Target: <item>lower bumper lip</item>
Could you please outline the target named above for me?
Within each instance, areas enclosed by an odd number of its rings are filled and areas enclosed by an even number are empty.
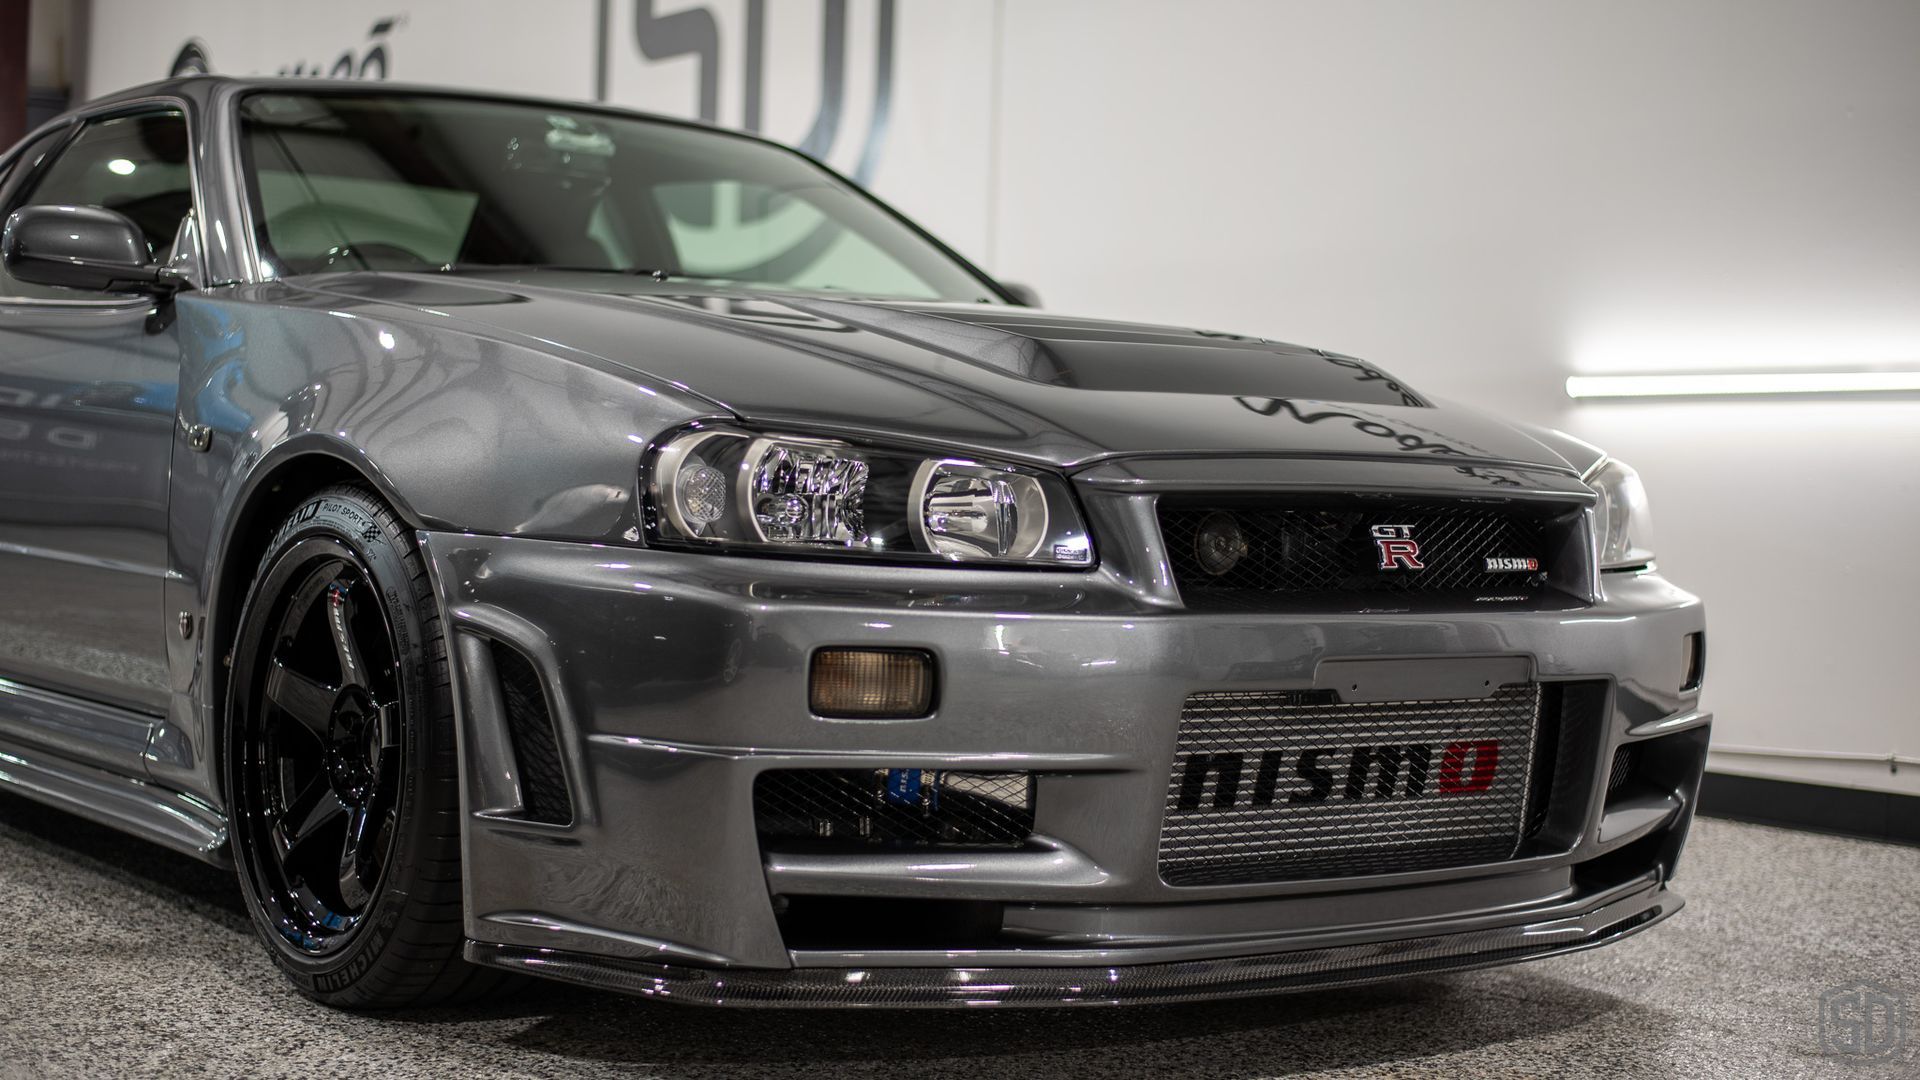
[[[610,958],[574,952],[469,941],[464,948],[467,961],[597,988],[685,1004],[766,1007],[960,1008],[1169,1003],[1246,997],[1356,985],[1418,975],[1482,968],[1596,947],[1640,931],[1678,912],[1684,901],[1655,880],[1646,880],[1593,897],[1582,910],[1537,921],[1522,921],[1490,929],[1200,961],[1069,967],[806,967],[787,969],[706,968]]]

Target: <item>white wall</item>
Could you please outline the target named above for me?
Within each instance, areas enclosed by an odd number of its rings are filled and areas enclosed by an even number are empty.
[[[1920,363],[1920,4],[1645,0],[1605,5],[1494,0],[1422,4],[1019,2],[1006,5],[994,269],[1038,283],[1057,306],[1241,329],[1358,352],[1438,393],[1486,403],[1584,435],[1641,469],[1652,491],[1663,570],[1710,601],[1710,692],[1718,744],[1827,753],[1920,756],[1920,401],[1572,405],[1560,390],[1568,373]],[[1722,753],[1715,768],[1920,793],[1920,766]]]
[[[1906,0],[1615,0],[1450,0],[1446,3],[1188,0],[899,0],[892,122],[871,186],[1004,276],[1037,284],[1056,308],[1252,331],[1368,355],[1428,389],[1576,431],[1638,466],[1653,490],[1663,568],[1710,601],[1709,705],[1718,712],[1717,745],[1808,752],[1807,758],[1718,753],[1715,768],[1920,793],[1920,771],[1824,755],[1920,755],[1920,499],[1920,400],[1571,405],[1560,388],[1568,373],[1920,363],[1920,5]],[[97,0],[90,75],[94,92],[164,74],[186,26],[205,39],[217,70],[269,72],[363,46],[372,19],[405,11],[390,36],[393,77],[588,96],[594,91],[592,5],[341,1],[324,7],[201,0],[166,5]],[[766,132],[797,142],[818,114],[819,4],[813,0],[768,3]],[[633,0],[615,0],[605,53],[612,99],[691,115],[697,108],[697,58],[644,59],[635,44]],[[830,160],[851,171],[875,110],[874,54],[881,0],[850,3],[847,100]],[[745,0],[659,0],[656,15],[708,11],[719,34],[719,121],[742,120]]]

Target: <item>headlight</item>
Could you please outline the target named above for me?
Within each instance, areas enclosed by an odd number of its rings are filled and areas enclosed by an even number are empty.
[[[686,431],[664,442],[652,460],[647,485],[652,526],[662,541],[732,549],[853,554],[913,560],[1011,563],[1037,566],[1086,567],[1094,563],[1090,541],[1065,479],[1050,473],[954,457],[930,457],[818,438],[753,434],[722,427]]]
[[[1623,463],[1609,459],[1589,474],[1585,480],[1599,495],[1596,517],[1599,541],[1600,567],[1603,571],[1644,567],[1654,559],[1647,496],[1638,474]]]

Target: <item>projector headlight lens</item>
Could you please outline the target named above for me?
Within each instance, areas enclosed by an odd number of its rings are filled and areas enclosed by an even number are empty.
[[[1584,481],[1600,495],[1596,513],[1600,567],[1603,571],[1635,569],[1649,565],[1653,559],[1651,524],[1646,491],[1637,473],[1623,463],[1609,459],[1588,474]]]
[[[919,467],[909,501],[916,512],[911,522],[917,542],[925,549],[953,559],[1032,559],[1039,555],[1047,539],[1050,514],[1041,481],[1033,475],[958,461],[927,461]]]
[[[669,543],[768,551],[787,550],[869,555],[912,560],[1009,563],[1038,566],[1085,567],[1094,563],[1089,538],[1065,478],[1036,470],[953,458],[933,458],[828,439],[746,433],[729,429],[705,428],[684,432],[663,443],[652,460],[646,485],[654,535]]]

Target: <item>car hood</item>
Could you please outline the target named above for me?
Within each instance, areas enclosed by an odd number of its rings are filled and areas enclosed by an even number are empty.
[[[1002,305],[922,303],[760,292],[603,274],[541,271],[476,275],[354,274],[309,281],[310,288],[430,312],[437,327],[452,324],[598,356],[653,384],[690,393],[749,423],[923,443],[1069,468],[1134,455],[1294,455],[1404,459],[1412,456],[1578,472],[1587,463],[1568,460],[1566,445],[1467,408],[1431,401],[1375,366],[1351,357],[1235,334],[1075,317]]]

